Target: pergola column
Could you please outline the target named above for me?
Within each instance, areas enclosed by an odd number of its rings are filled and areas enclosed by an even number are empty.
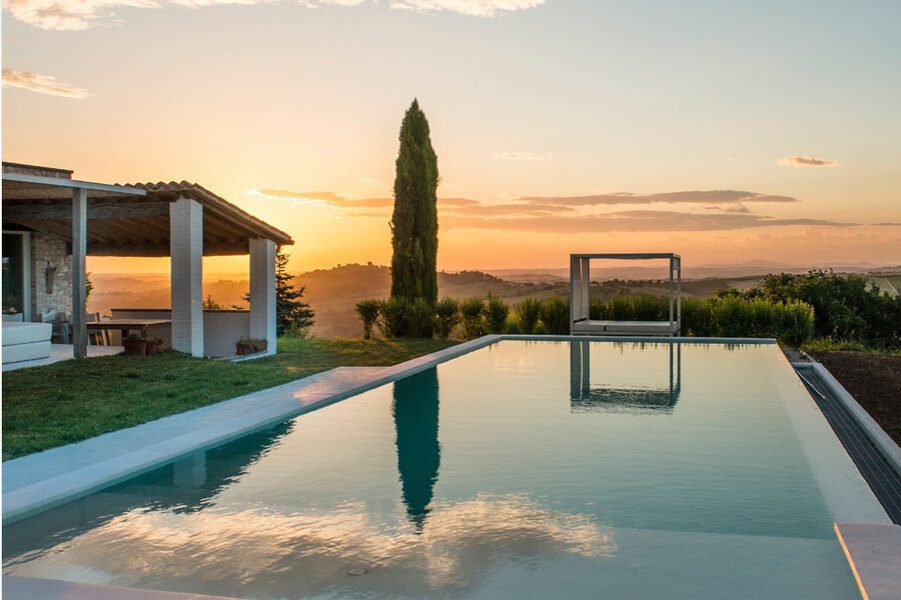
[[[198,202],[182,196],[177,201],[170,204],[171,315],[172,319],[172,349],[200,358],[204,355],[202,280],[203,234],[203,206]]]
[[[72,330],[73,358],[85,358],[87,354],[87,348],[88,340],[86,326],[86,257],[87,235],[87,190],[83,188],[75,188],[73,192],[72,219],[72,312],[71,316]]]
[[[250,267],[250,336],[268,341],[267,354],[274,354],[276,350],[277,328],[276,313],[276,288],[275,267],[277,246],[272,240],[260,238],[250,238],[249,243]]]

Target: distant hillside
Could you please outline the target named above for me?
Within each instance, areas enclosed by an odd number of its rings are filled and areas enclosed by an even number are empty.
[[[294,278],[294,285],[306,287],[305,295],[316,313],[315,324],[311,332],[318,337],[354,337],[362,335],[362,327],[355,311],[356,304],[362,300],[374,298],[386,299],[390,292],[390,269],[385,266],[349,264],[326,270],[318,270],[305,273]],[[478,271],[462,271],[458,273],[438,272],[439,297],[449,296],[457,298],[464,298],[473,296],[486,297],[489,291],[513,302],[530,295],[542,297],[568,293],[568,285],[550,285],[513,283]]]
[[[329,269],[310,271],[293,278],[294,287],[305,287],[305,297],[316,313],[312,334],[318,337],[358,337],[363,332],[355,310],[356,303],[369,298],[384,299],[390,292],[390,270],[387,266],[348,264]],[[534,271],[520,269],[495,271],[491,274],[478,271],[439,272],[439,297],[449,296],[460,299],[471,297],[485,298],[490,291],[503,298],[512,306],[527,296],[545,299],[554,295],[567,296],[569,292],[568,272],[564,269],[556,270],[539,269]],[[167,308],[170,303],[169,277],[164,275],[97,274],[91,276],[95,288],[90,298],[89,311],[108,314],[110,308]],[[636,267],[629,269],[592,269],[592,298],[608,299],[619,294],[637,294],[668,295],[669,287],[666,270]],[[709,267],[694,270],[721,274],[683,280],[682,290],[685,297],[710,297],[718,289],[732,287],[744,290],[758,285],[766,270],[753,272],[749,275],[722,275],[728,267]],[[249,280],[234,274],[210,274],[203,282],[204,297],[209,296],[226,309],[235,305],[246,306],[242,299],[249,289]],[[881,268],[866,276],[883,290],[896,294],[901,285],[901,268]],[[773,272],[805,272],[810,269],[775,268]]]

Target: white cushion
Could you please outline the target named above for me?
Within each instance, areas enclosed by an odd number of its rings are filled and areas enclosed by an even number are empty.
[[[45,341],[49,343],[52,333],[52,325],[48,323],[12,322],[2,322],[2,344],[5,352],[6,347],[11,346]],[[4,362],[8,362],[4,356]]]
[[[51,353],[51,341],[42,341],[8,346],[4,345],[2,349],[2,364],[34,360],[48,358]]]

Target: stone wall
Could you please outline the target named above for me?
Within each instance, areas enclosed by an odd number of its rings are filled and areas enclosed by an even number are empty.
[[[35,232],[31,236],[31,254],[32,320],[40,321],[43,312],[53,309],[60,313],[71,314],[72,294],[72,272],[71,267],[72,257],[66,253],[66,243],[62,239]]]

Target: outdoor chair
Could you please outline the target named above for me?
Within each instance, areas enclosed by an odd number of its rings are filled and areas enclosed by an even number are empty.
[[[53,309],[42,314],[42,321],[52,325],[52,330],[51,339],[54,343],[67,344],[71,344],[72,325],[66,313],[58,313]]]
[[[108,337],[108,332],[105,330],[100,330],[98,331],[92,331],[88,333],[89,344],[96,345],[110,345]],[[86,313],[85,318],[86,323],[100,322],[102,320],[98,311],[94,313]]]

